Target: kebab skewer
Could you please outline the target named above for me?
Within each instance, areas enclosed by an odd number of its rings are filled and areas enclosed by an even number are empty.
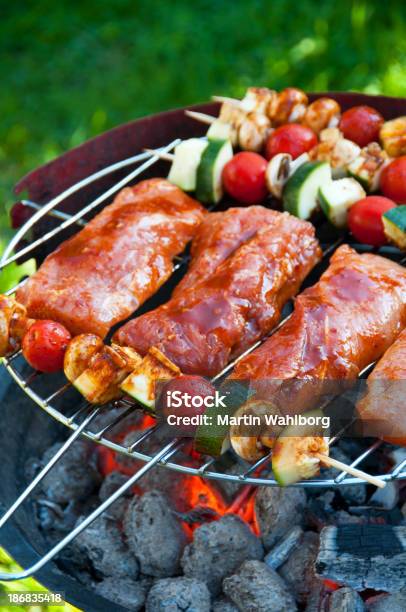
[[[266,400],[268,412],[287,415],[302,414],[312,409],[345,385],[354,383],[360,371],[383,355],[406,324],[406,272],[401,266],[377,255],[367,254],[360,255],[347,246],[342,246],[334,253],[329,267],[318,283],[301,294],[296,300],[294,313],[286,324],[259,348],[238,362],[231,378],[235,380],[249,380],[255,395],[252,401]],[[322,436],[300,436],[291,432],[268,429],[259,439],[238,440],[238,452],[244,457],[251,453],[254,443],[260,456],[273,447],[273,472],[281,485],[316,475],[320,464],[318,454],[325,452],[325,441]]]

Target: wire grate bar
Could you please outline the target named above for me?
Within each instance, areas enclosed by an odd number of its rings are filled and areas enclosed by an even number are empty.
[[[239,476],[241,480],[245,480],[249,475],[253,473],[259,468],[271,460],[272,454],[271,452],[266,455],[260,459],[246,470],[246,471]]]
[[[107,431],[118,424],[122,421],[128,416],[132,413],[134,412],[134,407],[129,407],[124,413],[116,417],[112,422],[108,424],[96,433],[94,433],[95,438],[100,439],[102,438]]]
[[[350,465],[350,467],[356,467],[365,459],[378,448],[382,445],[382,440],[376,440],[371,446],[354,460]],[[348,475],[346,472],[342,472],[335,478],[335,482],[338,484],[344,480]]]
[[[149,159],[103,193],[77,213],[73,215],[58,226],[13,255],[9,255],[20,240],[21,236],[25,234],[28,228],[32,226],[60,201],[56,198],[49,203],[45,205],[33,215],[9,243],[0,261],[0,270],[25,255],[73,224],[87,214],[130,182],[159,160],[159,156],[148,154]],[[177,139],[166,146],[162,148],[162,152],[169,152],[181,141]],[[66,194],[63,199],[67,198]]]

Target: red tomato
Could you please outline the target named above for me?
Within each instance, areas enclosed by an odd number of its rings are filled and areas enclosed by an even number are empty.
[[[262,202],[266,197],[268,193],[266,185],[265,176],[267,165],[266,160],[259,154],[252,152],[239,152],[224,166],[222,178],[224,186],[227,193],[240,202],[246,204],[256,204]]]
[[[68,344],[72,336],[63,325],[49,320],[37,320],[29,329],[23,338],[22,347],[24,357],[33,368],[40,371],[49,373],[61,370],[63,366],[64,355]]]
[[[294,159],[313,148],[317,144],[318,140],[317,136],[314,131],[310,128],[299,124],[291,123],[279,127],[271,133],[267,140],[265,151],[268,160],[280,153],[288,153]]]
[[[348,225],[351,232],[358,241],[375,246],[381,246],[386,243],[382,219],[382,215],[388,210],[396,206],[395,202],[384,197],[380,196],[369,196],[358,201],[350,208],[348,216]]]
[[[383,116],[375,109],[366,105],[362,105],[351,108],[343,113],[340,121],[339,128],[343,133],[345,138],[353,141],[361,147],[365,146],[369,143],[374,141],[378,142],[380,128],[384,122]]]
[[[171,380],[164,384],[159,395],[158,408],[166,418],[171,415],[182,417],[191,417],[197,415],[204,414],[207,408],[203,400],[209,396],[215,396],[216,391],[213,385],[206,379],[200,376],[194,375],[182,375]],[[193,435],[196,429],[196,425],[191,425],[181,424],[176,426],[182,435],[187,434]],[[178,393],[174,397],[174,392]]]
[[[406,204],[406,156],[401,156],[387,165],[382,172],[380,180],[380,186],[382,191],[385,196],[392,199],[398,203]]]

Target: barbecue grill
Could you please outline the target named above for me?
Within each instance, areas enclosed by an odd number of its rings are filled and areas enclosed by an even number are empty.
[[[16,187],[17,193],[27,188],[31,198],[22,202],[36,211],[16,234],[7,246],[0,263],[0,270],[12,263],[33,255],[41,259],[74,229],[85,224],[87,216],[109,201],[123,187],[150,176],[163,174],[166,169],[157,155],[170,152],[184,137],[201,136],[203,127],[184,117],[183,109],[134,122],[111,131],[87,143],[25,177]],[[157,466],[210,479],[227,480],[242,484],[278,486],[274,478],[261,476],[261,468],[270,460],[270,454],[238,474],[229,474],[216,469],[216,459],[212,458],[203,462],[197,468],[183,463],[179,452],[186,442],[180,438],[168,441],[154,454],[145,451],[145,442],[150,442],[159,431],[159,424],[147,429],[135,443],[127,447],[108,436],[114,427],[134,410],[142,410],[135,401],[124,398],[113,403],[124,410],[119,417],[115,417],[98,431],[92,431],[90,427],[93,420],[101,411],[108,411],[108,407],[95,407],[78,399],[79,404],[63,399],[69,395],[70,384],[56,384],[48,396],[44,396],[34,389],[40,374],[29,369],[22,357],[20,350],[3,360],[6,370],[33,403],[72,432],[58,452],[21,494],[0,520],[0,529],[9,520],[37,485],[78,438],[83,436],[114,451],[142,461],[143,465],[130,479],[46,554],[30,567],[16,574],[0,574],[0,580],[21,579],[37,572],[147,472]],[[365,96],[358,94],[328,94],[337,99],[344,109],[355,104],[372,104],[388,118],[405,113],[405,100]],[[363,482],[342,472],[335,478],[322,478],[299,482],[293,486],[314,487],[334,487]],[[318,233],[323,245],[324,261],[345,238],[326,232],[326,228],[320,227]],[[387,473],[376,476],[383,481],[406,478],[406,459]],[[377,439],[353,461],[352,466],[358,466],[383,443]],[[377,252],[402,262],[399,251],[391,247],[383,247]],[[193,109],[214,114],[218,109],[218,104],[197,106]],[[165,291],[161,290],[143,309],[156,305],[163,300]],[[139,153],[128,157],[128,153],[145,147],[153,148],[156,152]],[[177,260],[175,269],[181,271],[187,263],[187,256]],[[213,379],[220,379],[233,368],[235,360]],[[248,354],[261,343],[257,342],[243,354]],[[289,316],[288,312],[276,329],[283,325]],[[361,375],[367,374],[373,368],[372,363]],[[356,248],[366,250],[365,246],[351,244]],[[169,144],[161,146],[164,138]],[[16,286],[7,293],[15,293]],[[56,195],[62,184],[63,191]],[[336,435],[330,442],[335,443]]]

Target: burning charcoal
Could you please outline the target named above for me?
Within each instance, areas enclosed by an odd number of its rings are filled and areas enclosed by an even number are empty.
[[[279,568],[279,573],[286,581],[290,588],[290,590],[299,603],[305,603],[309,597],[310,591],[314,585],[319,581],[315,574],[314,565],[318,552],[319,538],[317,534],[313,532],[305,532],[300,543],[284,564]]]
[[[260,487],[257,492],[255,506],[255,511],[265,548],[268,550],[293,526],[303,524],[304,511],[306,504],[306,496],[303,488]]]
[[[223,589],[225,593],[235,604],[240,612],[293,612],[297,610],[295,601],[287,585],[281,577],[273,570],[264,563],[252,560],[243,563],[237,573],[225,579],[223,583]]]
[[[122,536],[116,524],[103,516],[101,516],[84,530],[73,542],[73,547],[88,559],[97,576],[102,577],[119,577],[130,578],[135,581],[138,576],[139,570],[137,561],[128,549],[122,540]]]
[[[221,590],[222,580],[233,573],[242,562],[248,559],[263,559],[263,550],[261,542],[251,531],[245,522],[238,517],[230,514],[224,516],[218,521],[206,524],[196,529],[194,533],[194,539],[185,549],[181,562],[183,570],[186,576],[204,580],[213,595],[217,595]]]
[[[91,455],[91,448],[87,442],[83,440],[76,440],[73,444],[59,460],[43,480],[41,486],[43,493],[51,500],[58,503],[67,503],[72,500],[86,499],[93,493],[99,484],[101,479]],[[45,452],[41,462],[45,465],[61,447],[63,443],[56,443]]]
[[[164,577],[176,575],[179,571],[179,562],[186,540],[184,532],[180,524],[174,515],[165,496],[156,491],[149,491],[139,498],[135,498],[130,502],[124,518],[124,529],[129,547],[139,561],[142,573],[158,577]]]
[[[117,471],[113,471],[107,475],[102,484],[99,491],[99,497],[102,502],[109,498],[114,493],[129,479],[126,476]],[[121,521],[128,506],[128,499],[133,496],[132,490],[128,490],[115,502],[114,502],[106,512],[106,515],[111,518],[116,520]]]
[[[388,595],[379,596],[371,599],[367,601],[367,606],[368,612],[405,612],[406,608],[406,589],[402,589],[401,591]]]
[[[220,597],[214,601],[212,607],[212,612],[238,612],[238,609],[228,598],[224,597]]]
[[[270,567],[275,570],[283,564],[297,547],[301,541],[303,536],[303,530],[297,526],[291,529],[271,550],[264,558],[265,563]]]
[[[158,580],[154,585],[150,591],[147,599],[145,608],[146,612],[210,612],[210,594],[204,582],[194,579],[182,577]]]
[[[328,612],[327,605],[327,601],[330,594],[327,590],[325,584],[321,581],[320,581],[314,585],[310,591],[308,599],[305,608],[305,612]],[[335,612],[332,609],[331,612]]]
[[[90,431],[94,433],[97,433],[114,422],[115,420],[124,415],[128,408],[129,407],[123,406],[113,408],[108,406],[100,412],[91,423],[89,427]],[[115,425],[106,431],[106,436],[110,438],[123,432],[128,431],[129,427],[137,426],[141,423],[144,416],[142,411],[134,409],[128,416],[121,420]]]
[[[96,584],[95,589],[97,593],[114,603],[129,609],[133,612],[137,612],[143,608],[145,602],[147,591],[147,585],[142,581],[137,581],[127,578],[106,578],[101,582]]]
[[[367,524],[365,525],[347,525],[339,527],[327,527],[321,531],[319,552],[315,566],[317,575],[351,587],[357,590],[362,590],[368,588],[390,592],[396,592],[404,588],[404,577],[406,573],[406,526],[377,525]]]
[[[365,610],[364,602],[358,593],[349,587],[344,587],[335,591],[330,595],[328,607],[328,612],[364,612]],[[389,607],[389,611],[394,612],[393,608]],[[384,611],[387,612],[388,608]]]

